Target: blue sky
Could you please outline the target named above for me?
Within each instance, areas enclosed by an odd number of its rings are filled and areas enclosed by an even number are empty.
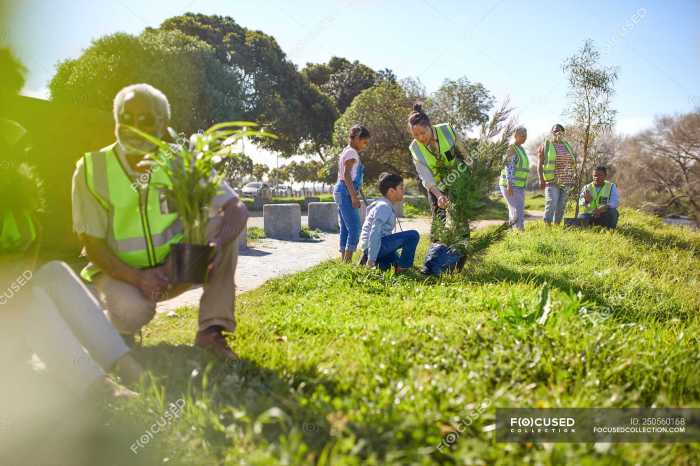
[[[241,25],[273,35],[292,61],[302,68],[306,62],[324,62],[334,55],[356,59],[376,69],[390,68],[400,77],[418,77],[431,92],[445,79],[463,76],[482,83],[499,99],[509,96],[522,122],[533,137],[558,122],[566,103],[567,84],[561,71],[561,61],[580,47],[586,38],[592,38],[602,51],[602,63],[620,67],[614,106],[619,111],[617,130],[628,134],[651,124],[655,115],[679,113],[700,105],[700,1],[637,2],[633,1],[598,2],[487,0],[478,2],[425,0],[406,1],[386,0],[272,1],[194,0],[157,0],[146,2],[135,0],[24,0],[11,19],[9,41],[29,69],[26,95],[46,95],[46,87],[58,61],[78,56],[93,38],[120,31],[138,34],[147,26],[157,26],[164,18],[190,11],[231,16]]]

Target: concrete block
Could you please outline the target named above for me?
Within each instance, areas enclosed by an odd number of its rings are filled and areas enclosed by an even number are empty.
[[[313,202],[320,202],[320,199],[321,198],[317,197],[308,196],[304,198],[304,208],[307,209],[308,209],[309,204]]]
[[[264,228],[266,237],[275,239],[292,240],[299,240],[301,228],[301,207],[297,204],[265,204],[263,208]]]
[[[317,229],[328,232],[339,232],[338,217],[338,210],[335,202],[310,202],[308,205],[308,225],[310,229]]]

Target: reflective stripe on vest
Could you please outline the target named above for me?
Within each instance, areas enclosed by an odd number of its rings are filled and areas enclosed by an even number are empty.
[[[18,215],[11,211],[6,211],[2,216],[2,222],[0,225],[0,251],[11,253],[20,253],[25,251],[33,244],[37,237],[36,228],[30,214],[24,210]]]
[[[543,176],[546,181],[552,181],[554,178],[556,158],[556,150],[553,143],[549,140],[545,140],[545,148],[544,150],[545,158],[543,166]],[[576,158],[574,152],[568,142],[564,141],[562,143],[564,144],[572,158],[575,162]]]
[[[518,157],[513,174],[512,185],[514,187],[525,187],[526,185],[529,173],[529,159],[523,148],[517,144],[513,144],[514,150]],[[505,166],[501,172],[501,176],[499,184],[502,186],[508,186],[507,177],[507,168]]]
[[[591,193],[591,202],[586,206],[583,204],[585,206],[584,213],[591,213],[601,205],[601,200],[603,205],[608,204],[611,194],[613,183],[605,181],[603,186],[598,190],[597,190],[594,182],[588,184],[584,189]]]
[[[132,267],[139,268],[153,267],[162,264],[169,254],[171,245],[182,241],[183,229],[177,213],[167,211],[164,200],[164,189],[173,185],[162,170],[154,169],[149,175],[145,188],[140,188],[127,174],[112,145],[98,152],[86,154],[83,159],[87,186],[89,190],[108,214],[107,244],[117,257]],[[80,274],[89,282],[99,270],[94,264],[90,264]]]
[[[440,154],[440,160],[438,160],[432,152],[425,145],[414,139],[410,145],[409,148],[416,158],[420,159],[420,155],[424,159],[436,182],[440,182],[441,176],[438,169],[438,165],[452,167],[456,161],[456,155],[449,160],[445,154],[449,151],[454,149],[456,142],[456,135],[448,123],[445,123],[432,126],[437,137],[437,142]]]

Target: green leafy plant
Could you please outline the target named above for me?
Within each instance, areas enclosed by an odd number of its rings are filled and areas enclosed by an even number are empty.
[[[448,192],[450,203],[447,209],[447,220],[444,224],[436,218],[433,227],[434,236],[438,241],[463,254],[467,254],[469,250],[467,244],[470,234],[469,222],[475,219],[487,203],[485,201],[490,191],[495,184],[501,170],[508,146],[515,125],[511,115],[512,110],[506,101],[491,117],[489,121],[482,124],[479,138],[466,141],[469,154],[464,154],[464,160],[460,160],[453,166],[438,165],[437,169],[441,177],[441,189]]]
[[[247,238],[250,240],[257,240],[266,238],[266,236],[263,228],[257,227],[249,227],[247,231]]]
[[[321,238],[320,234],[320,230],[316,229],[311,229],[306,226],[303,226],[300,232],[300,238],[308,240],[318,240]]]
[[[172,204],[179,215],[183,226],[185,243],[203,245],[207,244],[207,229],[211,202],[218,193],[220,184],[225,178],[225,172],[219,169],[226,158],[235,156],[235,144],[245,137],[266,138],[277,138],[274,134],[261,130],[253,130],[258,124],[244,121],[219,123],[200,133],[196,133],[187,138],[169,129],[170,134],[177,142],[172,144],[132,127],[133,131],[157,146],[157,150],[145,156],[141,164],[149,167],[151,171],[163,170],[172,183],[171,187],[164,186],[167,201]]]

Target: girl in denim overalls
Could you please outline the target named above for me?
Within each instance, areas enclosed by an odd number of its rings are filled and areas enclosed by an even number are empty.
[[[364,167],[358,154],[368,146],[370,135],[368,129],[359,125],[355,125],[350,129],[349,143],[343,151],[339,159],[337,183],[334,190],[334,198],[339,211],[340,240],[339,251],[344,262],[350,262],[359,242],[361,226],[360,219],[360,194],[364,173]]]

